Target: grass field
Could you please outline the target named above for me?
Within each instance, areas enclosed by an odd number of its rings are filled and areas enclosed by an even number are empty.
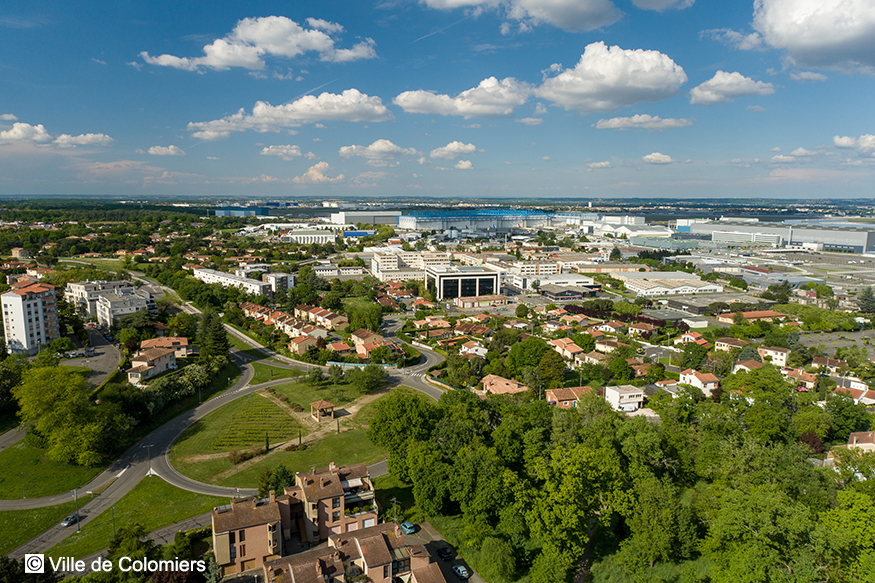
[[[122,260],[117,259],[99,258],[80,258],[59,259],[59,263],[71,263],[74,265],[84,263],[91,264],[106,269],[117,270],[121,268],[122,264]]]
[[[397,502],[397,516],[400,521],[420,522],[426,518],[420,516],[416,508],[411,484],[405,484],[390,474],[373,479],[377,501],[382,511],[380,518],[383,521],[393,521],[395,510],[392,503],[393,497]]]
[[[286,383],[273,387],[276,392],[289,398],[292,405],[297,404],[309,411],[310,403],[319,400],[327,400],[336,405],[341,405],[351,402],[359,396],[358,391],[350,384],[343,382],[339,384],[333,384],[326,380],[318,386],[314,386],[304,381]]]
[[[72,498],[70,502],[58,505],[35,509],[8,511],[0,512],[0,531],[3,535],[0,539],[0,554],[6,554],[44,532],[67,516],[75,511],[75,502]]]
[[[284,441],[298,435],[302,427],[285,411],[269,400],[258,395],[250,395],[234,401],[207,415],[188,428],[172,446],[170,454],[172,459],[193,455],[217,453],[244,449],[264,443],[266,433],[272,442]]]
[[[244,353],[255,359],[267,359],[267,357],[257,349],[251,346],[233,334],[227,334],[231,345],[239,350],[239,351]]]
[[[57,494],[83,485],[99,474],[102,468],[88,468],[51,461],[46,456],[45,450],[29,447],[21,440],[0,453],[0,499],[22,499],[22,471],[24,475],[24,485],[29,499]]]
[[[116,528],[136,523],[143,524],[147,533],[193,516],[208,512],[215,506],[229,503],[227,498],[200,495],[171,486],[158,477],[145,478],[115,505],[115,520]],[[108,509],[83,526],[79,534],[74,533],[47,552],[51,557],[68,556],[82,557],[107,547],[112,539],[112,511]]]
[[[255,374],[250,384],[258,384],[272,380],[287,378],[296,378],[306,374],[302,369],[289,369],[274,367],[258,362],[252,363]]]

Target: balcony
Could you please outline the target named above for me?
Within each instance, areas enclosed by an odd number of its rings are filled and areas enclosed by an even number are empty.
[[[357,516],[363,514],[375,513],[377,510],[376,504],[371,503],[358,506],[347,506],[344,513],[345,517],[350,517]]]

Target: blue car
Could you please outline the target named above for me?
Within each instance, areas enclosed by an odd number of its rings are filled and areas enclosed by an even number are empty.
[[[408,522],[404,522],[400,525],[401,531],[405,534],[414,534],[416,529],[414,524]]]

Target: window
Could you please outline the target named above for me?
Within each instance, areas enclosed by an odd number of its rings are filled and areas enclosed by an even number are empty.
[[[389,565],[385,565],[383,569],[383,576],[384,578],[388,578],[390,575],[390,567]]]
[[[244,541],[245,543],[245,530],[241,530],[240,532],[239,530],[239,542],[243,543]]]
[[[230,532],[229,535],[229,543],[232,545],[236,543],[236,533],[234,532]]]
[[[332,506],[335,510],[336,509],[340,507],[340,498],[338,497],[334,498],[333,497]]]
[[[232,546],[230,548],[230,558],[232,561],[236,560],[236,547]]]
[[[334,511],[333,514],[332,518],[333,522],[338,522],[340,519],[340,512],[338,511]]]
[[[240,556],[241,558],[245,556],[246,554],[245,549],[246,549],[245,545],[242,545],[238,548],[240,548]]]

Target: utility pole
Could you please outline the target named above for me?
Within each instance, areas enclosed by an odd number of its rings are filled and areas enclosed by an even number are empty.
[[[149,459],[149,471],[148,476],[151,477],[152,475],[152,463],[151,450],[152,444],[147,444],[149,445],[144,445],[140,448],[147,448]]]

